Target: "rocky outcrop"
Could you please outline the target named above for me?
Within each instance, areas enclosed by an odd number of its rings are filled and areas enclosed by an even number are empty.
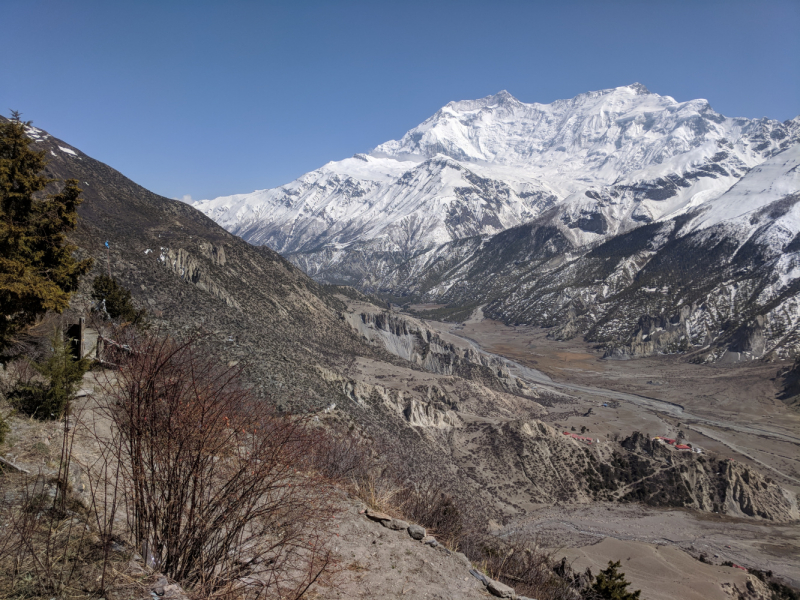
[[[613,472],[602,466],[598,472],[605,477],[596,483],[601,487],[597,496],[639,501],[656,506],[683,506],[705,511],[723,513],[743,517],[755,517],[778,522],[791,522],[800,518],[796,496],[773,481],[743,464],[711,454],[676,449],[670,444],[648,438],[637,432],[620,442],[621,447],[626,450],[626,454],[615,455],[610,462]],[[638,481],[629,477],[638,473],[646,476]]]
[[[379,403],[392,413],[405,419],[410,425],[424,428],[447,429],[455,426],[459,423],[459,419],[452,407],[435,397],[431,398],[431,389],[424,395],[417,391],[403,392],[378,385],[374,385],[348,378],[318,365],[318,370],[325,381],[332,383],[341,390],[342,394],[364,410],[374,408],[375,403]]]
[[[495,493],[508,497],[510,502],[533,503],[609,501],[638,502],[653,506],[694,508],[698,510],[765,519],[777,522],[791,522],[800,518],[795,495],[744,465],[709,454],[698,454],[690,450],[680,450],[637,433],[619,443],[607,440],[574,438],[540,421],[532,420],[494,424],[471,422],[452,432],[452,446],[459,449],[462,466],[478,484]]]
[[[608,346],[604,354],[604,358],[614,358],[621,359],[649,356],[657,354],[669,354],[685,351],[690,348],[690,334],[687,328],[687,318],[692,312],[690,307],[683,307],[678,314],[672,317],[667,317],[663,315],[655,316],[644,316],[640,317],[635,331],[629,343]]]
[[[162,247],[160,250],[159,261],[184,281],[193,284],[201,290],[206,291],[214,296],[223,300],[228,306],[241,311],[242,308],[237,299],[211,277],[208,269],[204,268],[203,261],[182,248],[175,249]],[[215,246],[207,242],[202,242],[200,248],[206,259],[218,266],[224,266],[226,262],[223,246]]]
[[[456,375],[469,379],[478,379],[494,388],[513,394],[537,399],[538,393],[521,380],[512,375],[505,360],[470,347],[461,347],[442,338],[442,336],[417,319],[388,312],[353,312],[344,314],[347,322],[363,337],[372,343],[380,345],[393,354],[417,365],[429,372],[444,375]]]

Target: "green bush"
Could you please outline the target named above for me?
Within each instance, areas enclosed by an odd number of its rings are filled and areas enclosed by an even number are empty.
[[[9,394],[9,401],[14,408],[27,415],[43,420],[58,419],[68,410],[69,404],[90,365],[90,361],[84,358],[79,360],[74,359],[69,343],[61,339],[57,333],[51,340],[53,352],[45,361],[32,365],[39,374],[43,376],[43,380],[33,380],[18,383]]]
[[[137,310],[133,304],[130,290],[121,285],[113,278],[107,275],[100,275],[94,279],[92,296],[97,302],[97,311],[103,313],[109,318],[115,320],[119,319],[134,324],[141,324],[145,322],[146,313],[144,309]]]
[[[641,593],[640,589],[634,592],[628,592],[627,589],[631,582],[626,581],[624,573],[616,571],[621,565],[620,561],[614,562],[609,561],[608,568],[598,573],[592,588],[599,598],[606,600],[638,600]]]

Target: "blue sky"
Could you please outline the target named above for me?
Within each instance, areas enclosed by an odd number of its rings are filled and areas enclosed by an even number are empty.
[[[3,50],[0,54],[0,108],[7,117],[10,109],[20,110],[26,118],[155,192],[170,197],[206,198],[281,185],[331,160],[338,160],[399,137],[451,100],[483,97],[505,88],[523,102],[549,102],[588,91],[641,82],[652,91],[681,101],[704,97],[722,115],[787,119],[800,114],[800,8],[799,0],[630,2],[618,1],[370,1],[217,2],[165,0],[156,2],[3,0]]]

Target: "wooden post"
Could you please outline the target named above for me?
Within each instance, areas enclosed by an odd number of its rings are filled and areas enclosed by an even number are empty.
[[[79,354],[79,359],[83,358],[85,354],[85,333],[86,329],[85,324],[85,317],[79,317],[79,324],[78,322],[79,330],[78,346]]]
[[[73,356],[77,361],[84,357],[85,349],[85,318],[80,317],[78,323],[70,326],[67,332],[67,336],[69,340]]]

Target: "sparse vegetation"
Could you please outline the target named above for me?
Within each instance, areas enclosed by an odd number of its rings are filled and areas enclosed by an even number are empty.
[[[70,344],[62,338],[60,332],[55,332],[51,340],[51,351],[49,357],[40,363],[30,363],[38,375],[24,380],[19,380],[9,394],[8,399],[12,406],[26,415],[42,420],[58,419],[67,412],[69,405],[91,363],[86,359],[76,360],[72,355]]]
[[[114,320],[119,320],[136,325],[144,324],[146,320],[146,309],[136,309],[133,304],[130,290],[119,284],[117,280],[103,273],[93,280],[92,289],[92,297],[97,303],[95,311],[105,317]]]
[[[239,384],[240,370],[224,368],[195,347],[192,340],[182,342],[153,335],[133,336],[115,350],[114,362],[121,366],[106,386],[102,410],[113,425],[114,435],[105,440],[106,447],[115,450],[131,534],[147,563],[204,597],[235,595],[254,599],[274,594],[282,598],[300,598],[333,562],[326,528],[333,511],[320,478],[312,476],[309,458],[320,434],[304,419],[278,414]],[[246,576],[257,583],[242,582]]]

